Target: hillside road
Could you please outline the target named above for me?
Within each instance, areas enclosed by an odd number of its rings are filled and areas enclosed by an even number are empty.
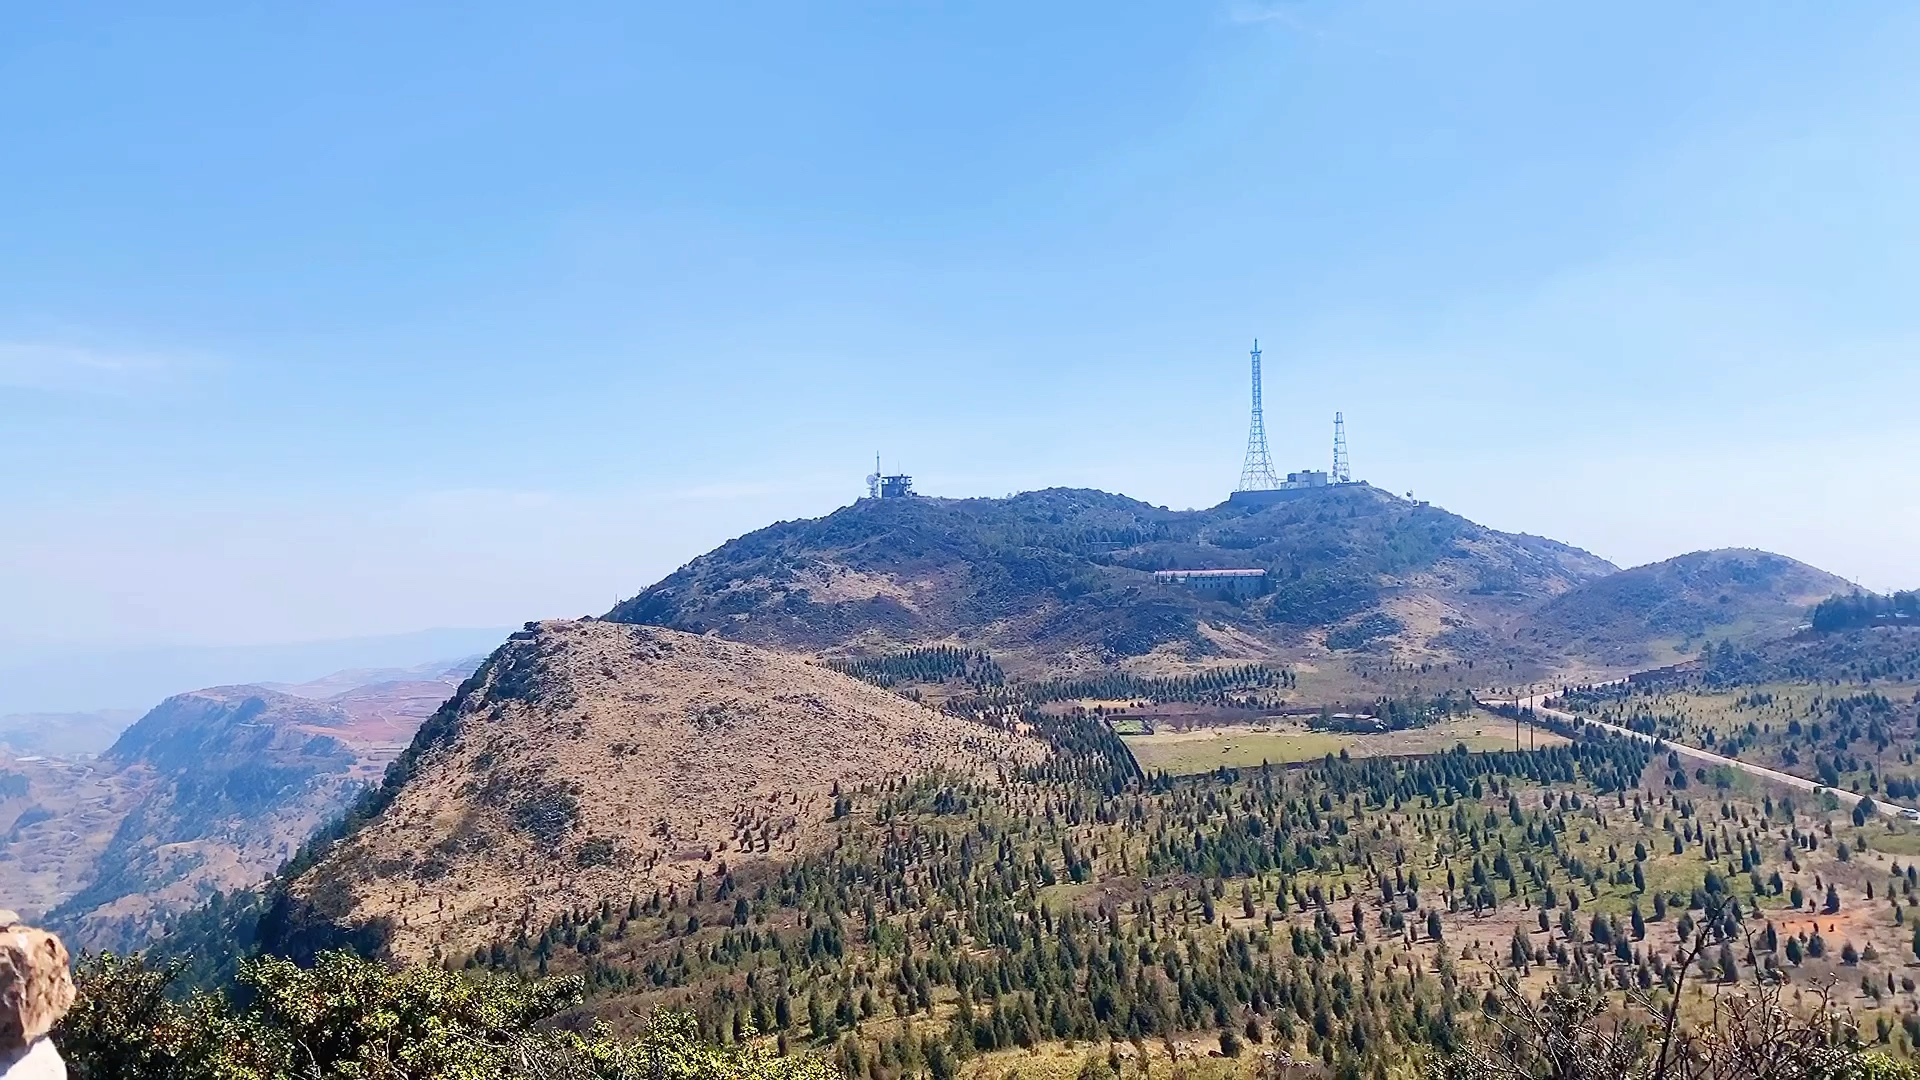
[[[1659,742],[1667,749],[1681,756],[1709,764],[1739,769],[1757,777],[1806,791],[1829,791],[1845,806],[1855,806],[1862,796],[1840,789],[1827,787],[1813,780],[1666,740],[1657,740],[1654,736],[1544,706],[1549,695],[1537,694],[1513,699],[1484,701],[1489,705],[1515,705],[1522,709],[1531,709],[1538,715],[1570,726],[1578,724],[1596,727],[1612,733],[1650,743]],[[1898,819],[1911,808],[1874,798],[1873,804],[1880,814]]]

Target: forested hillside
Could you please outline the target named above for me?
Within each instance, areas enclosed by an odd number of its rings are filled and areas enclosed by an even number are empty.
[[[1573,709],[1650,734],[1813,779],[1831,787],[1907,802],[1920,798],[1920,627],[1885,625],[1852,630],[1807,633],[1753,645],[1717,644],[1698,662],[1623,683],[1576,691],[1563,698]]]
[[[1831,597],[1815,607],[1810,618],[1811,628],[1818,632],[1827,633],[1880,625],[1920,625],[1920,591],[1893,592],[1889,597],[1856,591],[1845,595]]]
[[[763,1034],[780,1051],[825,1055],[850,1077],[993,1075],[1064,1057],[1076,1069],[1091,1042],[1124,1073],[1283,1055],[1346,1079],[1408,1075],[1488,1034],[1488,1008],[1510,976],[1531,994],[1554,982],[1602,995],[1691,993],[1685,983],[1838,976],[1870,1039],[1899,1051],[1920,1036],[1920,993],[1902,973],[1916,943],[1898,915],[1920,898],[1901,852],[1920,839],[1904,824],[1847,819],[1815,800],[1690,774],[1643,742],[1584,735],[1540,751],[1440,754],[1231,769],[1178,779],[1143,771],[1100,715],[1017,698],[1018,684],[950,700],[951,718],[1005,751],[916,759],[914,704],[827,670],[711,639],[590,622],[541,625],[507,647],[421,735],[384,792],[263,895],[229,897],[177,923],[165,950],[192,956],[202,978],[233,971],[236,944],[302,957],[339,942],[488,975],[579,975],[587,992],[576,1022],[598,1019],[621,1031],[662,1004],[690,1009],[704,1038],[733,1045]],[[798,830],[752,809],[807,804],[742,779],[784,761],[809,761],[823,797]],[[821,754],[837,737],[767,720],[779,714],[846,726],[851,704],[908,713],[847,728],[882,765],[870,770]],[[915,653],[866,669],[867,677],[992,677],[978,653]],[[663,810],[686,782],[720,783],[729,796]],[[686,812],[722,811],[722,834],[687,832]],[[614,751],[653,730],[676,734],[633,755]],[[724,754],[703,765],[680,756],[706,741]]]
[[[731,541],[616,607],[608,616],[807,652],[889,651],[903,644],[952,644],[983,649],[1024,668],[1074,670],[1122,663],[1158,651],[1189,660],[1217,655],[1253,659],[1382,650],[1438,661],[1509,657],[1510,624],[1541,602],[1615,570],[1600,558],[1551,540],[1493,531],[1431,506],[1404,500],[1365,485],[1351,485],[1256,511],[1229,504],[1200,511],[1171,511],[1095,490],[1053,489],[998,499],[867,499],[822,518],[781,523]],[[1236,597],[1155,581],[1152,570],[1258,567],[1268,580],[1256,596]]]

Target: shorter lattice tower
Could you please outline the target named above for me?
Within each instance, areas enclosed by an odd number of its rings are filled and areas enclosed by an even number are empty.
[[[1336,484],[1351,483],[1350,465],[1344,428],[1343,413],[1336,412],[1334,422],[1334,436],[1333,459],[1331,481]]]
[[[1263,421],[1262,402],[1261,353],[1256,338],[1251,353],[1252,410],[1250,430],[1242,474],[1236,491],[1270,490],[1277,488],[1279,484],[1272,467]]]

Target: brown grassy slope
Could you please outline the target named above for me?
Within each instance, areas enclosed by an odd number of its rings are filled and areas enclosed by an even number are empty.
[[[940,769],[985,777],[1044,753],[1038,742],[942,714],[794,657],[664,629],[591,621],[554,621],[517,636],[491,658],[474,686],[422,731],[412,772],[382,812],[291,885],[293,896],[340,925],[375,929],[396,956],[453,955],[529,928],[536,934],[557,911],[574,905],[683,887],[743,862],[791,855],[831,836],[832,791]]]
[[[1811,607],[1823,598],[1852,589],[1844,579],[1787,557],[1752,549],[1724,549],[1693,553],[1613,574],[1568,590],[1546,603],[1516,636],[1520,644],[1578,658],[1595,671],[1618,671],[1669,664],[1691,658],[1712,641],[1751,642],[1784,636],[1805,620]]]
[[[167,914],[196,904],[209,889],[251,886],[267,878],[307,835],[339,813],[364,785],[375,782],[412,732],[394,735],[395,716],[381,715],[368,732],[354,714],[337,705],[298,698],[252,685],[199,690],[169,698],[132,726],[98,762],[116,782],[139,791],[94,859],[82,887],[66,897],[52,917],[78,940],[92,947],[136,948]],[[41,827],[66,829],[68,815],[61,814]],[[414,728],[433,708],[415,708]],[[441,685],[440,699],[452,689]]]

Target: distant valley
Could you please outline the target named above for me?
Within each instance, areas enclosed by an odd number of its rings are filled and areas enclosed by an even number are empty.
[[[0,894],[25,915],[47,918],[89,946],[125,948],[142,942],[167,914],[195,904],[211,889],[249,886],[271,873],[313,829],[333,817],[408,744],[418,726],[480,662],[475,658],[402,669],[363,669],[277,689],[261,686],[219,687],[172,696],[125,728],[98,756],[0,750]]]

